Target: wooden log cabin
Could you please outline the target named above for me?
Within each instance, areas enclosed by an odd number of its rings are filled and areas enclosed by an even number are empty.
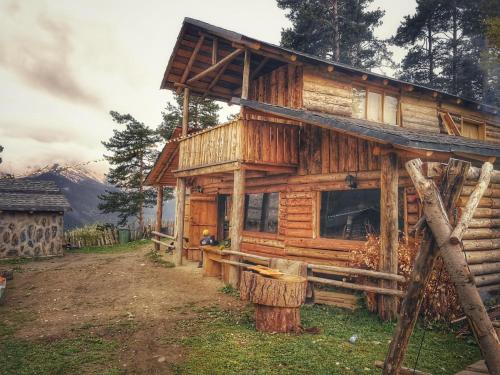
[[[182,247],[188,260],[199,260],[201,232],[206,228],[220,240],[230,238],[232,250],[272,257],[300,260],[319,265],[350,266],[352,250],[363,248],[368,233],[381,236],[380,271],[397,274],[398,261],[397,256],[398,241],[403,234],[408,234],[421,215],[416,193],[404,168],[404,161],[417,157],[430,161],[446,161],[452,156],[478,163],[485,160],[495,162],[500,155],[500,121],[497,108],[428,88],[290,50],[186,17],[183,24],[160,87],[184,93],[185,109],[192,94],[240,105],[240,114],[235,120],[199,131],[190,130],[188,114],[185,110],[182,125],[167,143],[146,181],[150,186],[177,186],[176,227],[189,241],[185,245],[181,236],[177,236],[177,264],[182,263]],[[485,292],[497,292],[500,287],[500,184],[492,184],[485,195],[472,226],[464,240],[464,248],[478,285]],[[238,275],[235,270],[229,279],[237,283]],[[396,309],[388,304],[382,303],[382,310]],[[463,190],[464,197],[470,194],[471,186]],[[380,283],[387,286],[395,281],[385,280]]]

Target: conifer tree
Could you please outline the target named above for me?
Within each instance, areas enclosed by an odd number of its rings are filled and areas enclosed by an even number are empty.
[[[156,131],[147,127],[129,114],[122,114],[112,111],[110,113],[115,122],[126,127],[122,130],[113,130],[113,136],[106,142],[102,142],[109,154],[103,155],[111,166],[107,176],[107,181],[118,189],[113,191],[107,190],[105,194],[99,196],[102,202],[98,207],[104,213],[118,213],[119,225],[124,225],[129,217],[137,217],[139,228],[143,229],[144,223],[144,207],[154,206],[156,197],[155,190],[144,186],[144,179],[151,168],[157,153],[154,145],[161,140]]]
[[[221,108],[214,100],[207,98],[203,98],[196,95],[190,95],[189,116],[189,124],[190,128],[202,129],[207,127],[216,125],[218,123],[219,119],[218,113]],[[159,134],[166,140],[168,140],[175,128],[182,125],[183,107],[183,93],[179,94],[174,94],[174,103],[168,102],[166,107],[162,114],[163,120],[158,129]]]
[[[392,67],[391,54],[387,48],[387,42],[376,38],[374,34],[374,29],[381,24],[384,11],[380,9],[368,10],[368,7],[374,0],[277,0],[278,7],[288,11],[287,18],[293,23],[290,28],[282,30],[281,41],[282,46],[354,66],[367,69],[379,67],[384,63],[389,63]]]
[[[0,145],[0,153],[2,153],[4,149],[3,146]],[[0,165],[2,163],[2,159],[0,156]]]

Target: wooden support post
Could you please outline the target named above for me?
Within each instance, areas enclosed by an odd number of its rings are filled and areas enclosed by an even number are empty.
[[[479,204],[480,201],[490,182],[491,176],[493,169],[493,163],[485,162],[482,167],[478,183],[476,187],[470,196],[459,220],[454,229],[450,238],[450,243],[457,244],[461,242],[462,238],[469,226],[469,224],[473,217],[474,212]]]
[[[440,253],[446,266],[449,276],[455,287],[460,302],[481,350],[490,374],[500,375],[500,342],[482,301],[469,269],[460,244],[451,244],[450,239],[453,229],[444,210],[442,200],[434,183],[424,177],[421,159],[416,159],[407,162],[407,170],[422,200],[424,212],[427,218],[427,223],[440,249]]]
[[[185,87],[184,91],[183,104],[183,108],[182,129],[182,137],[186,137],[188,134],[189,114],[189,109],[190,89]]]
[[[248,99],[249,94],[250,74],[250,58],[251,54],[250,50],[246,49],[245,48],[244,62],[243,73],[241,98],[244,99]]]
[[[240,251],[240,246],[244,221],[245,191],[245,169],[239,169],[234,171],[233,192],[232,198],[231,221],[230,235],[231,243],[231,251]],[[233,287],[238,287],[240,272],[239,267],[234,266],[230,266],[228,280]],[[239,261],[239,256],[235,255],[231,255],[230,260],[235,261]]]
[[[217,38],[213,38],[212,51],[212,65],[214,65],[217,63],[218,57],[218,40]]]
[[[381,210],[380,241],[380,271],[394,274],[398,273],[398,190],[398,182],[399,176],[398,169],[398,156],[394,153],[389,153],[381,156],[381,199],[380,206]],[[390,296],[380,295],[378,298],[378,309],[380,317],[385,320],[391,320],[396,318],[397,312],[397,298]],[[380,287],[385,288],[397,289],[397,282],[386,280],[380,280]]]
[[[185,178],[177,178],[176,197],[176,226],[175,245],[174,262],[176,266],[182,265],[183,242],[184,240],[184,223],[185,209],[186,189],[186,185]]]
[[[414,263],[413,269],[404,299],[402,300],[398,322],[386,357],[383,374],[390,375],[399,374],[404,359],[410,338],[419,315],[421,305],[424,297],[425,287],[430,279],[439,250],[432,235],[426,224],[424,224],[424,232],[422,241]],[[443,198],[443,203],[447,211],[450,212],[454,206],[460,195],[470,163],[454,159],[450,159],[448,166],[443,176],[441,183],[441,194]]]
[[[156,218],[155,231],[157,232],[161,232],[162,223],[163,207],[163,195],[164,189],[162,185],[157,186],[157,192],[156,213]],[[158,251],[160,250],[160,245],[159,243],[155,243],[155,250]],[[158,236],[157,240],[159,241],[160,239]]]

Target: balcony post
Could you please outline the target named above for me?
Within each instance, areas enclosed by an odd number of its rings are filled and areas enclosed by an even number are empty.
[[[177,178],[176,195],[176,236],[174,260],[175,265],[178,266],[182,265],[182,258],[184,234],[184,221],[185,211],[186,189],[186,182],[185,178]],[[188,135],[189,113],[189,104],[190,92],[189,88],[185,88],[184,91],[183,112],[182,125],[182,137],[186,137]],[[183,154],[178,156],[182,158]]]
[[[234,171],[233,192],[232,198],[231,219],[230,237],[231,239],[231,250],[236,251],[241,251],[240,247],[244,222],[245,190],[245,169],[238,169]],[[239,267],[234,266],[230,266],[228,276],[228,283],[234,287],[238,287],[240,272]],[[231,255],[230,260],[239,261],[239,257]]]
[[[157,193],[156,212],[156,216],[155,231],[159,232],[160,234],[162,226],[163,204],[163,195],[164,189],[162,185],[158,185],[157,188]],[[158,251],[160,250],[160,244],[156,243],[155,244],[155,250]],[[162,240],[158,237],[157,238],[158,240]]]

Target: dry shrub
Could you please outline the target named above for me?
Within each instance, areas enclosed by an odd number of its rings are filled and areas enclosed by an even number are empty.
[[[462,315],[455,289],[443,264],[441,257],[437,259],[434,270],[426,287],[423,301],[420,313],[425,320],[434,322],[437,321],[448,322]],[[380,238],[374,235],[369,235],[366,243],[363,249],[353,250],[353,265],[360,268],[374,270],[379,270]],[[403,240],[399,244],[398,254],[399,260],[399,273],[409,280],[413,268],[413,264],[420,245],[418,240],[411,239]],[[407,290],[407,283],[399,283],[400,290]]]

